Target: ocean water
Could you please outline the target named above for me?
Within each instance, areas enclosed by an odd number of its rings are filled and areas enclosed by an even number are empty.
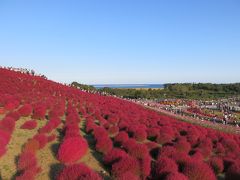
[[[119,88],[124,89],[128,89],[143,88],[162,88],[165,86],[162,84],[98,84],[94,85],[91,85],[98,89],[103,88],[105,87],[118,89]]]

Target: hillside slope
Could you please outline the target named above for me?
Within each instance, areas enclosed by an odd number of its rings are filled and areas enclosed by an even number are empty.
[[[228,134],[182,122],[147,109],[135,104],[116,98],[91,94],[36,76],[29,75],[0,68],[0,179],[82,179],[185,179],[196,180],[221,178],[230,179],[240,179],[240,136]]]

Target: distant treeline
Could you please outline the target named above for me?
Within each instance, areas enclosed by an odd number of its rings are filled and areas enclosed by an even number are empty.
[[[81,84],[77,82],[73,82],[72,81],[71,86],[74,87],[84,90],[89,91],[97,91],[97,89],[93,86],[89,85]]]
[[[82,85],[80,86],[84,89],[92,90],[101,92],[105,92],[109,94],[114,95],[121,97],[135,99],[139,98],[152,99],[174,98],[193,99],[213,99],[229,97],[238,96],[240,95],[240,83],[228,84],[222,84],[200,83],[185,83],[181,84],[175,83],[177,84],[165,84],[163,89],[120,89],[106,88],[98,89],[98,90],[92,86]]]

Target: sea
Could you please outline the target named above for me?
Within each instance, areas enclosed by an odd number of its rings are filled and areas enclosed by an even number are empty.
[[[93,84],[95,85],[91,85],[98,89],[104,88],[105,87],[117,89],[129,89],[144,88],[164,88],[164,84]]]

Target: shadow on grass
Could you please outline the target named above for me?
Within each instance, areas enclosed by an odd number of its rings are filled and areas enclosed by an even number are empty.
[[[53,164],[50,166],[50,170],[48,175],[49,177],[49,179],[54,180],[55,180],[57,176],[60,172],[63,169],[64,165],[60,163],[56,163],[54,164]],[[52,153],[57,160],[57,156],[60,145],[60,142],[62,142],[64,136],[63,135],[62,130],[58,129],[57,130],[58,134],[59,134],[57,142],[59,142],[51,145],[51,149]]]
[[[55,180],[57,177],[57,176],[61,171],[64,167],[64,165],[59,163],[55,164],[53,164],[50,166],[49,177],[51,180]]]
[[[20,176],[22,172],[18,171],[11,177],[11,180],[15,180],[16,178],[16,177]],[[17,166],[19,158],[19,156],[16,156],[15,158],[15,162],[16,166]],[[0,179],[1,180],[1,177]]]
[[[85,132],[85,122],[83,122],[83,124],[81,128],[79,129],[85,133],[85,135],[83,137],[87,140],[89,148],[92,151],[90,151],[93,157],[99,162],[100,162],[100,166],[105,170],[103,171],[110,172],[110,169],[107,167],[103,165],[103,155],[95,150],[95,140],[92,134],[89,133],[89,134]],[[111,180],[111,177],[104,173],[105,172],[100,172],[100,174],[104,179],[105,180]]]

